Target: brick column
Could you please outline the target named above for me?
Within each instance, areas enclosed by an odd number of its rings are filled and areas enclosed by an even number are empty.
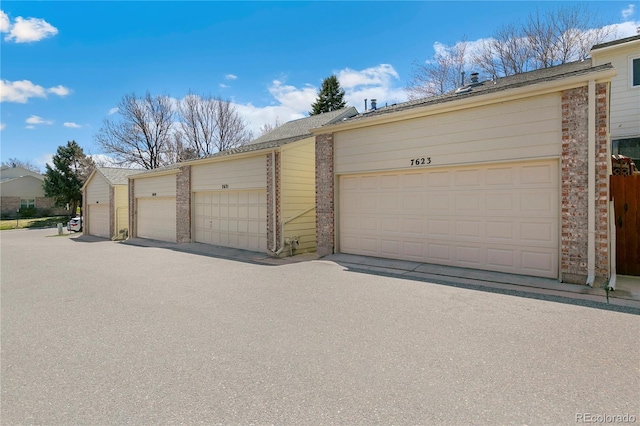
[[[316,228],[317,252],[319,256],[326,256],[334,253],[335,228],[334,217],[335,219],[334,204],[334,152],[333,147],[334,143],[333,134],[322,134],[316,136],[315,148],[316,168]]]
[[[595,273],[597,277],[607,278],[610,276],[609,263],[609,212],[608,208],[609,196],[609,164],[610,160],[608,147],[609,141],[609,83],[600,83],[596,85],[596,258]]]
[[[176,177],[176,239],[177,243],[191,243],[191,191],[190,178],[191,166],[182,166]]]
[[[561,258],[562,281],[566,282],[584,284],[588,273],[588,173],[588,86],[565,90],[562,95],[562,145],[561,168],[562,177]],[[596,203],[595,212],[596,230],[595,239],[596,261],[595,267],[596,285],[601,284],[608,276],[608,164],[607,154],[608,134],[608,83],[604,83],[596,85],[596,125],[595,174],[596,180],[595,195]]]
[[[281,234],[281,205],[280,201],[281,183],[281,155],[278,151],[267,154],[267,168],[266,166],[267,180],[267,248],[271,251],[274,247],[278,248],[282,247]],[[274,214],[275,216],[275,241],[274,238]],[[275,195],[275,212],[274,209],[274,193]],[[275,172],[275,182],[274,179],[274,170]]]

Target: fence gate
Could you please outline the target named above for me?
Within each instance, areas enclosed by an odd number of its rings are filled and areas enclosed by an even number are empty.
[[[616,266],[617,274],[622,275],[631,275],[640,276],[640,174],[632,175],[611,175],[611,196],[614,202],[614,208],[616,231]]]

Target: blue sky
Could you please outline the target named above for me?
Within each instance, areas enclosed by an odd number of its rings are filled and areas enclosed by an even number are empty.
[[[530,12],[546,10],[577,3],[544,1],[446,2],[424,1],[395,2],[373,1],[257,2],[83,1],[3,1],[0,5],[0,68],[2,82],[0,112],[1,161],[16,157],[43,168],[59,146],[70,140],[76,140],[88,154],[101,155],[101,151],[94,141],[94,136],[125,94],[164,94],[180,100],[189,92],[219,96],[232,101],[255,135],[262,124],[301,118],[308,112],[323,78],[335,73],[346,91],[348,103],[363,111],[364,99],[378,98],[378,106],[406,100],[405,88],[415,62],[430,60],[439,45],[452,45],[464,39],[472,43],[488,37],[502,24],[522,22]],[[634,35],[640,22],[640,10],[631,1],[583,2],[605,25],[616,25],[616,38]]]

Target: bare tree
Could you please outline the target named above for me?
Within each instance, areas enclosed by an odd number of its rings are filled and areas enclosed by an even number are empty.
[[[532,52],[531,60],[535,69],[554,66],[587,58],[593,45],[603,42],[614,32],[613,27],[596,22],[592,15],[584,5],[577,4],[567,7],[563,7],[553,12],[548,12],[542,16],[538,10],[534,14],[530,14],[523,30]]]
[[[259,132],[260,132],[259,136],[261,136],[270,132],[282,125],[283,124],[279,121],[279,117],[276,117],[275,122],[271,123],[265,123],[259,128]]]
[[[528,71],[531,54],[529,46],[522,30],[512,24],[502,26],[490,39],[484,41],[480,50],[473,56],[473,62],[483,74],[496,78],[502,76],[507,76],[517,74]]]
[[[217,127],[215,137],[216,147],[218,151],[222,151],[238,147],[251,141],[253,137],[252,132],[247,129],[247,125],[230,102],[217,97],[216,99],[217,109]]]
[[[21,160],[14,158],[10,158],[7,160],[2,162],[1,166],[3,169],[6,168],[20,167],[31,171],[37,173],[41,173],[40,168],[29,161]]]
[[[432,60],[424,64],[414,65],[413,76],[406,89],[409,99],[439,95],[454,89],[465,64],[472,63],[482,75],[492,78],[497,78],[562,64],[587,58],[593,45],[606,41],[613,35],[614,27],[595,22],[594,15],[581,3],[542,14],[537,11],[529,16],[524,25],[510,23],[502,26],[489,38],[481,42],[478,50],[471,54],[462,49],[462,54],[450,47],[446,47],[437,53]]]
[[[448,92],[460,86],[461,82],[460,76],[467,58],[467,43],[463,40],[452,47],[445,47],[437,52],[433,59],[422,64],[414,63],[414,68],[412,72],[411,79],[406,89],[409,99],[416,99],[424,97],[437,96]]]
[[[190,92],[178,105],[179,127],[175,137],[176,145],[183,156],[194,157],[201,157],[239,146],[251,140],[252,135],[246,128],[247,126],[231,103],[218,97],[196,95]]]
[[[116,121],[105,119],[103,126],[95,137],[96,142],[101,146],[105,153],[112,154],[116,163],[120,165],[137,165],[147,169],[154,169],[171,163],[175,158],[172,138],[174,115],[174,109],[171,99],[164,95],[152,96],[148,91],[144,97],[138,98],[133,94],[124,96],[117,107],[120,120]]]

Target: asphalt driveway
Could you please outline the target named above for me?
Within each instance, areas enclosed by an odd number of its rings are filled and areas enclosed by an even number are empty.
[[[319,260],[275,266],[243,262],[157,248],[139,247],[105,240],[58,236],[50,230],[5,231],[0,234],[1,278],[1,424],[93,425],[128,424],[568,424],[594,416],[626,416],[640,423],[640,316],[629,313],[354,272],[332,262]]]

